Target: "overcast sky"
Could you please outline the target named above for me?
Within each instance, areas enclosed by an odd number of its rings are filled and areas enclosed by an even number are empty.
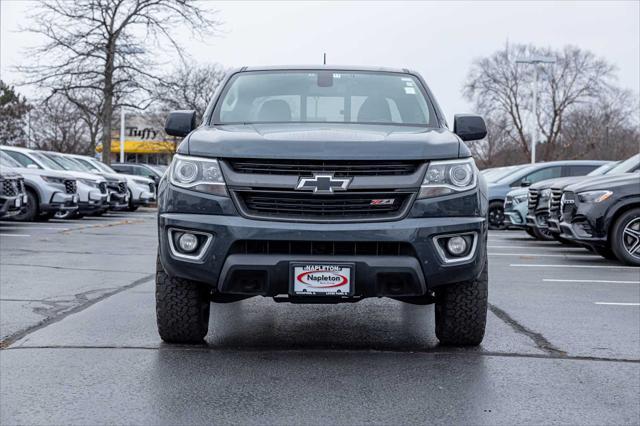
[[[219,10],[219,18],[224,21],[224,35],[201,42],[190,41],[187,29],[180,35],[186,50],[195,60],[221,63],[228,66],[283,64],[321,64],[323,52],[327,52],[329,64],[378,65],[416,69],[423,75],[434,92],[450,121],[455,112],[473,112],[461,95],[461,88],[470,64],[474,58],[487,55],[504,47],[505,43],[528,43],[558,48],[570,43],[589,50],[617,65],[620,85],[639,93],[640,89],[640,1],[543,2],[357,2],[352,3],[324,2],[210,2],[204,6]],[[19,76],[10,68],[22,62],[24,47],[37,42],[33,36],[17,33],[19,25],[25,25],[26,13],[32,5],[28,1],[0,0],[1,16],[0,46],[1,78],[11,83],[18,82]]]

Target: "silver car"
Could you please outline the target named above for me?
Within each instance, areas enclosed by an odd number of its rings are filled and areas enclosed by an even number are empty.
[[[145,206],[150,204],[156,200],[156,185],[153,179],[141,176],[118,173],[110,167],[94,158],[88,156],[69,154],[65,154],[80,161],[87,166],[106,177],[109,176],[118,176],[126,179],[130,197],[128,210],[134,211],[140,206]]]
[[[70,157],[66,155],[54,152],[41,152],[46,156],[69,172],[89,173],[101,179],[100,183],[95,187],[100,190],[101,198],[99,203],[91,200],[87,203],[79,202],[79,213],[83,215],[100,215],[110,209],[116,209],[126,207],[127,203],[126,197],[121,188],[125,183],[125,179],[118,179],[114,180],[91,171]]]
[[[20,214],[26,204],[27,198],[24,186],[24,178],[18,173],[7,163],[0,158],[0,218],[6,218]]]
[[[22,176],[26,198],[22,200],[25,204],[22,211],[12,218],[22,221],[45,220],[53,217],[58,211],[69,212],[77,211],[78,205],[77,182],[69,173],[51,170],[47,170],[33,166],[25,167],[7,154],[5,150],[0,149],[0,164],[10,167]]]
[[[90,173],[73,171],[69,171],[48,157],[43,152],[24,148],[3,146],[2,150],[17,161],[27,168],[38,169],[65,173],[77,181],[77,190],[79,206],[82,206],[83,213],[76,211],[73,216],[81,216],[87,213],[95,212],[102,208],[106,198],[106,190],[104,187],[107,181],[101,176]],[[68,218],[69,214],[64,211],[57,216],[63,218]]]

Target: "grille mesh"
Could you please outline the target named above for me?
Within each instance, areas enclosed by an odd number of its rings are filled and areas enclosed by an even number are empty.
[[[364,242],[342,241],[299,241],[277,240],[239,240],[234,243],[230,249],[230,254],[274,254],[297,255],[336,255],[351,256],[363,255],[384,256],[415,256],[415,252],[413,248],[410,244],[401,242],[384,242],[368,241]]]
[[[3,180],[2,185],[2,194],[6,196],[15,196],[17,195],[19,191],[19,187],[20,183],[19,183],[18,179],[6,179],[8,180]]]
[[[539,191],[535,189],[529,189],[528,196],[528,210],[531,211],[535,211],[536,206],[537,206],[539,194]]]
[[[559,216],[560,210],[560,202],[562,195],[562,190],[560,189],[552,189],[552,191],[550,203],[550,217],[555,217]]]
[[[342,193],[326,194],[313,194],[296,191],[250,190],[245,191],[235,190],[234,194],[243,213],[248,216],[270,218],[302,218],[314,220],[328,220],[373,219],[382,218],[387,219],[399,217],[404,211],[407,205],[413,197],[414,192],[361,192],[351,191]]]
[[[65,192],[68,194],[75,194],[77,191],[77,182],[74,180],[68,180],[68,179],[64,181],[65,188]]]

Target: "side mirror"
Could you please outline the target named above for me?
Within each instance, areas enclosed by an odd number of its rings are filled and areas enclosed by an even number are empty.
[[[486,123],[481,116],[469,114],[456,114],[454,117],[454,127],[453,132],[459,136],[464,141],[480,140],[487,136],[487,132]]]
[[[196,126],[196,113],[192,110],[181,110],[170,112],[165,123],[165,131],[168,135],[180,137],[183,137],[189,134]]]
[[[532,182],[528,180],[524,179],[526,180],[522,180],[520,184],[521,187],[527,187],[531,186]]]

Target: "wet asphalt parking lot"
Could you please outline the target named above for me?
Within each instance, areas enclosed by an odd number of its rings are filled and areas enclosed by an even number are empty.
[[[155,328],[153,277],[156,247],[155,212],[149,208],[133,213],[110,214],[101,218],[24,224],[0,221],[0,413],[0,424],[366,424],[452,423],[463,424],[638,424],[640,420],[640,270],[602,259],[581,248],[533,240],[520,231],[490,232],[490,308],[486,338],[480,348],[460,349],[439,346],[433,330],[433,306],[417,307],[386,299],[370,299],[353,305],[278,305],[270,299],[256,298],[233,304],[214,305],[206,346],[172,346],[161,343]]]

